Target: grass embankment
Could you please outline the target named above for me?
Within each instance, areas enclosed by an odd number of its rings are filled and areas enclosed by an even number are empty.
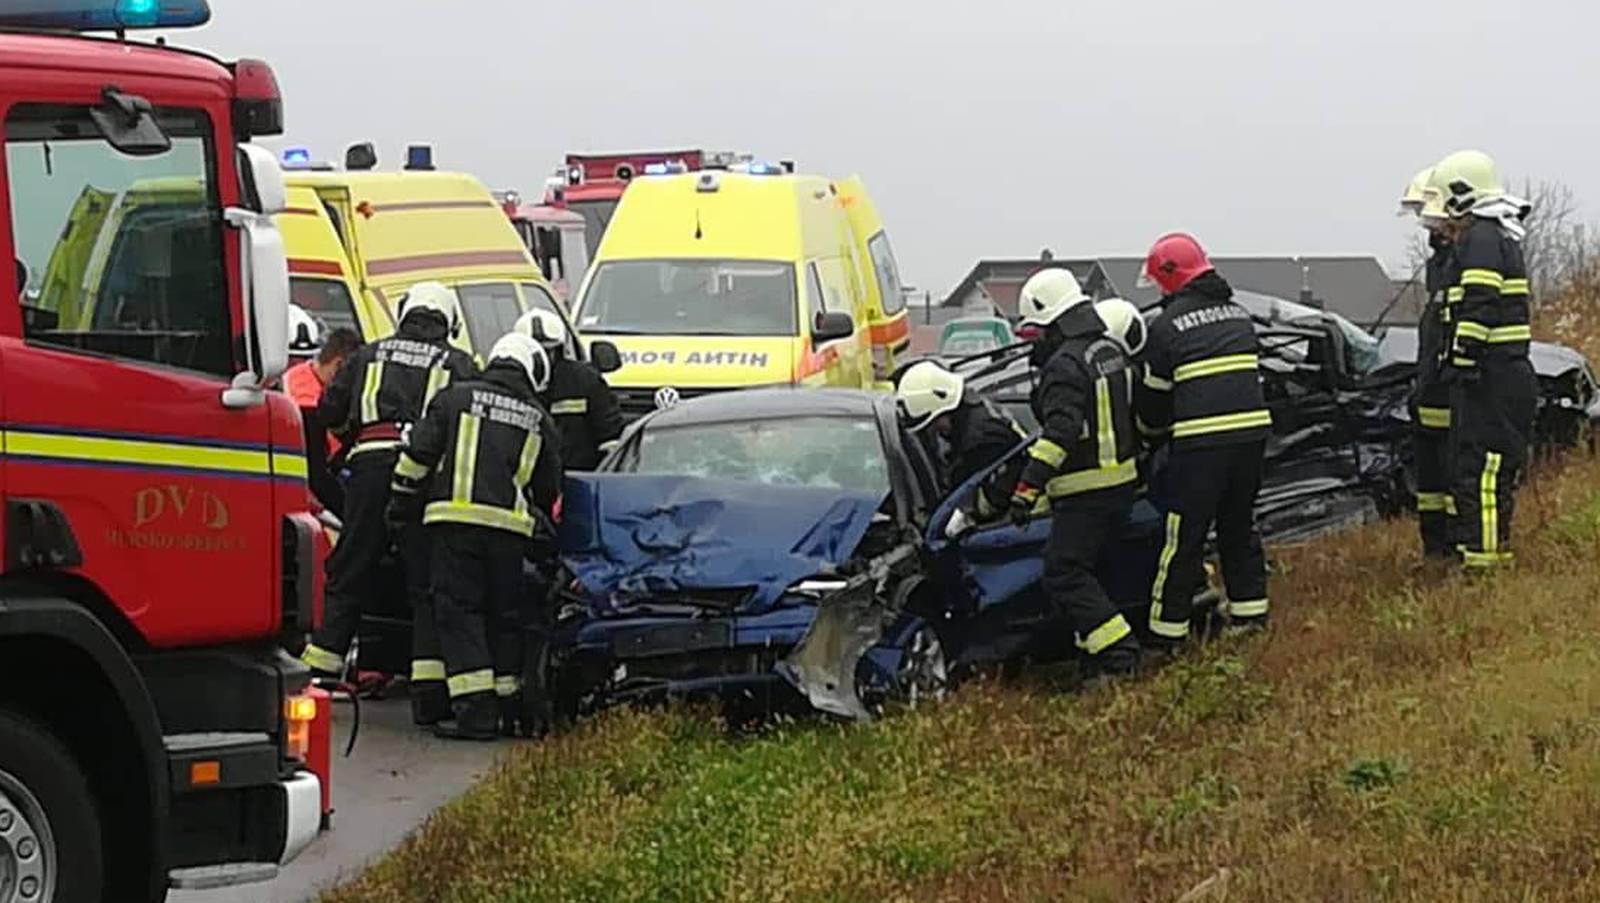
[[[1062,693],[1042,677],[1011,685],[969,684],[943,706],[864,726],[800,724],[750,738],[732,738],[699,712],[613,713],[552,741],[517,747],[506,766],[430,820],[419,834],[357,881],[327,895],[328,903],[412,901],[965,900],[1176,900],[1209,879],[1196,901],[1600,900],[1600,520],[1600,462],[1582,458],[1540,476],[1521,493],[1519,568],[1481,581],[1414,576],[1414,527],[1399,521],[1277,556],[1275,630],[1268,636],[1208,647],[1134,684],[1082,693]]]

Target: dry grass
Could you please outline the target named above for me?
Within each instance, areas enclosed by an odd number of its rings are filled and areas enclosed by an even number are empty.
[[[1600,895],[1600,582],[1600,462],[1583,457],[1541,471],[1521,493],[1518,570],[1479,580],[1414,572],[1416,538],[1409,522],[1382,523],[1324,543],[1277,554],[1274,633],[1241,643],[1213,645],[1138,683],[1082,694],[1057,692],[1044,677],[1017,685],[970,684],[946,705],[868,726],[801,724],[746,738],[731,737],[700,712],[614,713],[553,741],[518,748],[509,762],[361,878],[325,896],[325,903],[413,901],[1033,901],[1594,901]],[[1600,362],[1600,315],[1590,296],[1544,310],[1540,335],[1581,347]]]
[[[752,738],[731,738],[700,713],[614,713],[555,741],[520,747],[506,767],[433,818],[418,835],[360,879],[328,895],[328,902],[523,900],[1173,900],[1213,877],[1206,900],[1600,900],[1600,865],[1592,841],[1600,831],[1600,675],[1600,463],[1584,458],[1540,475],[1523,493],[1521,563],[1516,572],[1479,581],[1415,575],[1412,526],[1385,523],[1322,545],[1280,553],[1275,632],[1266,638],[1206,649],[1135,685],[1083,694],[1058,693],[1044,683],[970,685],[945,706],[869,726],[797,725]]]

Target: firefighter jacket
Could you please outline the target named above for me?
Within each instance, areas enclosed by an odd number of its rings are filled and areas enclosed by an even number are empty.
[[[1137,482],[1137,441],[1132,410],[1133,365],[1119,345],[1103,334],[1103,325],[1087,303],[1065,313],[1051,327],[1036,358],[1045,357],[1030,402],[1041,428],[1041,436],[1028,448],[1028,458],[1013,498],[1030,501],[1042,487],[1049,498],[1056,499]]]
[[[400,447],[406,429],[420,419],[430,400],[452,382],[473,378],[477,370],[470,356],[450,345],[443,325],[413,318],[403,322],[395,336],[364,345],[344,363],[324,390],[317,408],[319,421],[325,424],[349,447],[351,456],[379,449],[392,450]]]
[[[954,489],[993,464],[1028,437],[1026,431],[988,400],[966,401],[955,411],[947,485]],[[1023,465],[1023,459],[1019,457],[998,470],[979,485],[974,510],[980,520],[993,518],[1004,512]]]
[[[1271,415],[1266,405],[1259,375],[1259,345],[1249,312],[1232,300],[1232,289],[1214,270],[1197,278],[1166,300],[1162,311],[1151,324],[1144,354],[1145,364],[1136,399],[1139,429],[1155,442],[1170,438],[1175,448],[1200,448],[1261,441],[1270,433]]]
[[[1475,370],[1489,358],[1527,358],[1531,336],[1529,321],[1529,283],[1520,243],[1495,220],[1475,216],[1463,235],[1456,242],[1453,258],[1445,273],[1444,323],[1446,340],[1442,358],[1447,377]]]
[[[594,469],[603,457],[599,447],[618,438],[623,428],[622,411],[602,375],[591,365],[561,356],[552,356],[552,370],[548,387],[541,400],[553,418],[560,435],[561,458],[566,469],[586,471]]]
[[[1452,247],[1448,240],[1436,234],[1430,234],[1431,255],[1425,265],[1425,288],[1427,300],[1420,317],[1418,327],[1416,410],[1416,424],[1425,429],[1448,429],[1450,422],[1448,385],[1442,378],[1441,372],[1446,330],[1444,314],[1445,281],[1453,259]]]
[[[562,478],[560,453],[549,414],[540,406],[523,371],[513,363],[494,363],[480,379],[455,384],[435,397],[423,419],[412,430],[395,466],[394,492],[422,494],[424,524],[454,523],[490,527],[531,537],[535,528],[534,508],[553,516]]]

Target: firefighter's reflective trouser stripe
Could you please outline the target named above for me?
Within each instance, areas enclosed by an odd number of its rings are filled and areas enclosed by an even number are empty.
[[[447,675],[438,637],[430,586],[431,558],[427,531],[419,522],[406,527],[399,537],[399,550],[405,575],[407,599],[412,616],[411,681],[415,688],[424,690],[445,681]]]
[[[1104,545],[1119,531],[1134,500],[1133,486],[1124,486],[1076,495],[1053,503],[1051,529],[1043,555],[1045,589],[1052,604],[1069,624],[1079,648],[1093,656],[1115,647],[1136,647],[1131,628],[1098,581],[1096,569]]]
[[[427,527],[432,550],[434,616],[448,676],[448,686],[451,699],[478,693],[494,693],[522,674],[522,633],[526,603],[522,572],[525,538],[502,530],[472,525],[445,523]]]
[[[355,635],[377,579],[379,568],[389,545],[385,511],[390,494],[390,484],[396,458],[395,452],[374,452],[351,459],[342,532],[326,563],[327,577],[323,622],[314,635],[303,659],[311,667],[325,673],[338,673],[339,668],[328,667],[332,662],[328,655],[337,657],[341,663]]]
[[[1446,465],[1449,437],[1449,409],[1420,407],[1416,424],[1411,432],[1413,469],[1416,485],[1416,502],[1419,530],[1425,557],[1445,557],[1451,553],[1450,521],[1457,511],[1449,490],[1450,476]]]
[[[1535,420],[1538,390],[1533,369],[1526,358],[1490,356],[1482,361],[1482,371],[1476,380],[1456,382],[1451,388],[1452,426],[1450,433],[1451,490],[1457,516],[1452,521],[1452,542],[1463,564],[1474,569],[1508,563],[1515,488],[1524,473]]]
[[[1272,422],[1270,411],[1265,408],[1236,413],[1180,420],[1173,423],[1171,433],[1174,439],[1203,436],[1208,436],[1235,431],[1255,430],[1271,426]]]
[[[1254,517],[1254,504],[1260,488],[1264,441],[1206,448],[1173,450],[1163,482],[1167,496],[1156,500],[1168,508],[1165,538],[1151,592],[1150,629],[1155,635],[1174,640],[1188,636],[1194,594],[1203,586],[1205,541],[1215,523],[1222,574],[1231,612],[1236,619],[1266,618],[1269,610],[1264,553]]]

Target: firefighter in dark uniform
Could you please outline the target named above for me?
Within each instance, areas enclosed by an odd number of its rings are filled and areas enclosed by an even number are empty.
[[[1432,167],[1416,174],[1400,201],[1401,213],[1416,215],[1428,235],[1430,255],[1424,266],[1424,282],[1427,298],[1418,323],[1417,378],[1412,404],[1412,446],[1417,508],[1424,560],[1447,561],[1453,556],[1449,523],[1456,510],[1449,489],[1447,454],[1450,426],[1449,387],[1442,377],[1442,356],[1444,345],[1444,277],[1452,256],[1452,246],[1448,236],[1441,195],[1430,186]]]
[[[422,422],[414,428],[394,470],[396,507],[420,507],[432,550],[431,577],[434,616],[446,666],[453,721],[434,728],[441,737],[490,740],[498,735],[503,717],[518,711],[522,665],[523,563],[538,516],[553,517],[560,491],[562,466],[550,419],[536,398],[549,380],[549,363],[543,348],[529,336],[513,332],[501,338],[490,352],[482,378],[454,385],[435,398]]]
[[[1514,506],[1514,488],[1524,474],[1536,416],[1538,393],[1537,380],[1530,362],[1529,282],[1521,247],[1527,205],[1505,195],[1491,158],[1478,151],[1463,151],[1448,156],[1434,167],[1431,185],[1442,197],[1454,251],[1445,275],[1443,378],[1450,388],[1450,489],[1458,516],[1452,521],[1454,550],[1467,570],[1485,570],[1511,562],[1509,543]]]
[[[1264,627],[1269,612],[1264,554],[1254,515],[1271,415],[1265,403],[1258,370],[1259,345],[1249,312],[1232,300],[1232,289],[1212,266],[1198,242],[1188,234],[1174,233],[1157,240],[1148,255],[1143,274],[1163,291],[1163,309],[1149,326],[1142,378],[1136,393],[1141,432],[1171,446],[1159,501],[1166,510],[1165,538],[1151,592],[1150,631],[1158,641],[1175,647],[1189,636],[1193,595],[1204,580],[1204,553],[1208,535],[1215,524],[1231,632]]]
[[[620,436],[623,426],[622,410],[603,376],[595,367],[570,355],[568,330],[560,316],[551,311],[534,309],[520,317],[513,330],[530,336],[540,343],[549,357],[551,371],[548,388],[541,393],[541,401],[552,416],[560,433],[560,448],[564,467],[569,470],[589,471],[598,466],[607,447]]]
[[[1012,520],[1019,525],[1029,521],[1041,496],[1049,500],[1052,522],[1044,554],[1044,588],[1069,623],[1092,677],[1130,675],[1138,666],[1141,649],[1132,629],[1099,582],[1095,572],[1104,545],[1120,531],[1136,495],[1138,442],[1132,415],[1132,364],[1120,343],[1108,335],[1106,326],[1069,271],[1053,267],[1034,274],[1024,285],[1018,301],[1022,325],[1040,330],[1029,358],[1039,374],[1030,400],[1042,433],[1028,449],[1025,467],[1009,501]]]
[[[400,302],[397,334],[362,347],[343,364],[324,391],[316,412],[321,423],[342,425],[335,432],[349,450],[343,530],[329,560],[323,624],[303,653],[305,663],[322,674],[338,675],[389,544],[391,530],[385,518],[392,474],[406,430],[420,419],[429,400],[453,381],[469,380],[476,371],[470,356],[449,344],[461,325],[455,293],[437,282],[415,284]],[[413,610],[412,700],[414,716],[423,724],[443,715],[443,667],[428,626],[426,557],[420,530],[404,530],[399,537],[406,568],[406,592]]]
[[[964,377],[931,360],[914,364],[903,373],[895,390],[901,422],[913,433],[931,434],[948,442],[945,472],[946,487],[953,490],[1000,459],[1026,438],[1026,431],[987,400],[966,398]],[[957,510],[946,528],[947,535],[957,536],[969,526],[998,519],[1007,511],[1011,491],[1020,473],[1023,462],[1020,456],[982,481],[972,502]]]

